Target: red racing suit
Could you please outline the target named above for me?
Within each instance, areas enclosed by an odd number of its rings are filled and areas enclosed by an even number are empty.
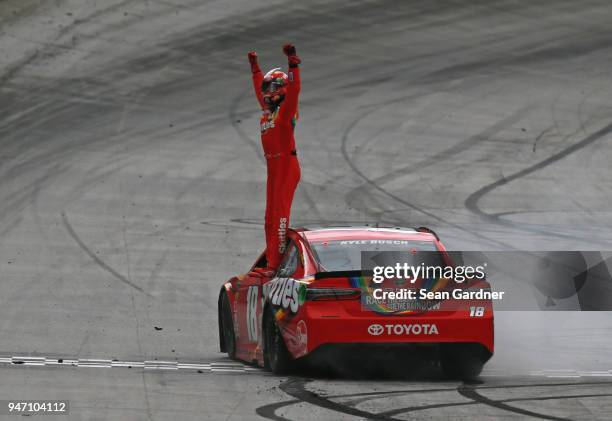
[[[290,65],[288,75],[288,82],[284,99],[274,112],[268,110],[264,102],[261,90],[263,75],[259,69],[251,74],[255,91],[263,113],[260,120],[261,140],[267,165],[267,178],[265,224],[266,250],[267,266],[275,269],[279,266],[281,257],[285,250],[286,244],[286,232],[290,222],[290,212],[294,194],[300,178],[300,167],[295,147],[294,130],[298,116],[298,99],[300,88],[300,74],[298,65]]]

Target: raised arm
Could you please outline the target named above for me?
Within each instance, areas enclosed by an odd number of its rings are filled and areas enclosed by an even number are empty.
[[[285,118],[293,119],[297,112],[298,104],[298,99],[301,85],[299,65],[301,61],[297,55],[295,47],[291,44],[285,44],[283,47],[283,52],[288,58],[288,79],[289,77],[286,96],[283,104],[281,107],[281,114],[284,114]]]
[[[261,88],[263,77],[261,70],[258,64],[258,60],[256,52],[252,51],[248,53],[248,59],[251,67],[253,87],[254,87],[255,93],[259,103],[262,110],[266,107],[262,96]]]

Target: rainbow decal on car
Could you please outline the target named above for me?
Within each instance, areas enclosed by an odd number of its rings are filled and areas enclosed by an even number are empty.
[[[374,289],[382,288],[380,284],[377,284],[372,281],[372,276],[357,276],[349,278],[349,283],[352,288],[358,288],[362,291],[361,298],[362,305],[368,309],[378,314],[397,315],[411,314],[426,311],[432,308],[439,307],[439,302],[425,301],[417,299],[413,300],[415,308],[407,309],[396,309],[381,300],[375,300],[373,294]],[[446,288],[450,280],[446,278],[431,278],[422,280],[423,283],[420,289],[424,289],[430,292],[435,292]]]
[[[276,320],[276,321],[280,322],[284,320],[286,317],[288,313],[282,308],[278,308],[274,315]]]
[[[306,283],[301,281],[290,278],[276,278],[267,284],[266,291],[267,298],[271,305],[275,308],[275,319],[279,321],[290,318],[299,311],[299,309],[304,303],[306,299],[307,288]]]

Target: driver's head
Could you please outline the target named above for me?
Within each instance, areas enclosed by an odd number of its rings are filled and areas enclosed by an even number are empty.
[[[261,88],[265,105],[267,109],[272,111],[276,109],[285,98],[287,82],[288,82],[288,76],[278,68],[276,68],[271,70],[264,76]]]

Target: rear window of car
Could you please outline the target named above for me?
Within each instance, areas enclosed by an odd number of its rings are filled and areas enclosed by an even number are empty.
[[[329,272],[336,271],[350,271],[361,270],[361,252],[407,252],[405,253],[389,253],[394,261],[385,264],[404,263],[412,265],[418,265],[423,264],[431,266],[443,266],[443,259],[434,242],[430,241],[395,240],[351,240],[316,242],[311,242],[311,247],[321,266],[321,271]]]

